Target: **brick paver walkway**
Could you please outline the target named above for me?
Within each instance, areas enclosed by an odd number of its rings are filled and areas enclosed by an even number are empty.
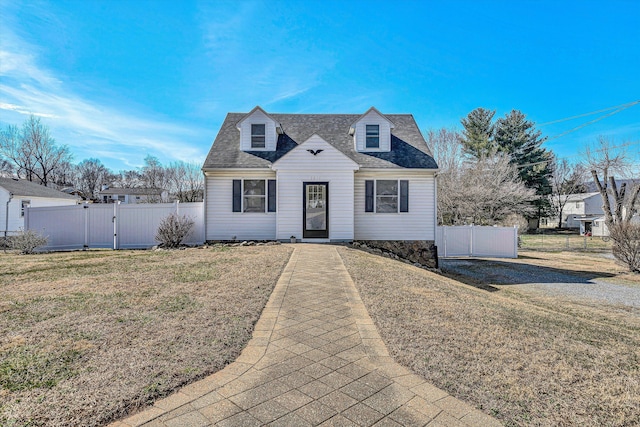
[[[148,409],[111,425],[120,427],[131,426],[258,426],[262,425],[285,426],[498,426],[499,422],[442,391],[393,361],[367,312],[335,246],[296,244],[294,252],[255,327],[253,337],[238,359],[221,371],[186,387]]]

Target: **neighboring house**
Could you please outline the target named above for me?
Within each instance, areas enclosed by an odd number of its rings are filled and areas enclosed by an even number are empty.
[[[104,186],[98,194],[98,199],[103,203],[114,203],[119,201],[124,204],[151,203],[169,202],[168,192],[166,190],[157,188],[112,188]]]
[[[572,194],[564,197],[568,197],[562,215],[562,224],[563,228],[571,228],[578,229],[581,235],[591,235],[600,237],[609,235],[609,230],[605,223],[602,197],[599,192]],[[548,227],[556,227],[558,222],[557,217],[549,217],[540,222],[542,225]],[[632,221],[636,223],[640,218],[637,214],[638,208],[633,206]],[[615,206],[614,198],[610,196],[609,201],[612,208]],[[624,205],[622,209],[622,214],[626,216],[627,209]]]
[[[560,196],[564,199],[566,197],[566,203],[563,209],[561,222],[563,228],[569,228],[580,229],[582,220],[588,217],[598,217],[604,215],[602,198],[599,192],[592,192],[590,193],[580,193]],[[558,216],[541,218],[541,227],[552,228],[558,226]]]
[[[80,200],[76,197],[26,180],[20,180],[12,178],[0,178],[0,230],[2,230],[2,235],[8,234],[12,234],[24,227],[24,216],[25,208],[30,207],[41,207],[52,206],[75,205]]]
[[[605,237],[610,235],[610,231],[606,224],[605,216],[601,216],[599,217],[588,217],[580,220],[580,235],[590,235],[594,237]],[[631,217],[630,222],[636,224],[640,224],[640,215],[635,214]]]
[[[384,248],[406,241],[414,242],[413,251],[424,251],[424,258],[433,258],[436,223],[436,191],[435,178],[437,166],[411,114],[384,115],[373,107],[363,114],[269,114],[258,106],[249,113],[228,113],[203,166],[205,177],[205,224],[207,240],[274,240],[288,241],[291,237],[307,242],[326,242],[364,240]]]

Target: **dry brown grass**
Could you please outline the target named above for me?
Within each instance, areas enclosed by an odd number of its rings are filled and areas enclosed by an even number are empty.
[[[600,275],[608,281],[620,282],[630,285],[640,285],[640,274],[631,273],[628,268],[614,259],[588,253],[567,251],[557,252],[527,251],[520,250],[518,259],[509,260],[509,262],[522,263],[566,270],[577,273],[595,273]]]
[[[593,426],[640,426],[640,318],[635,314],[601,307],[596,313],[591,306],[565,304],[557,299],[538,298],[533,302],[514,291],[487,292],[412,266],[352,249],[340,248],[341,255],[362,296],[363,300],[394,357],[400,362],[453,395],[471,403],[509,425],[558,426],[580,425]]]
[[[191,249],[177,251],[97,251],[43,254],[28,256],[0,254],[0,425],[55,426],[59,425],[96,426],[126,415],[183,385],[217,371],[236,358],[249,339],[253,328],[291,252],[290,248],[283,246]]]

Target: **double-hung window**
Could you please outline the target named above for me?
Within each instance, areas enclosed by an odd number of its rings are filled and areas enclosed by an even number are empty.
[[[266,124],[251,124],[251,148],[265,148],[266,134]]]
[[[232,212],[238,212],[255,213],[276,212],[276,180],[252,179],[244,180],[233,180],[233,191]]]
[[[365,212],[388,213],[409,212],[409,180],[367,180],[365,183]]]
[[[379,148],[380,144],[380,132],[379,125],[372,125],[366,124],[366,139],[365,148]]]
[[[244,180],[243,193],[243,212],[265,212],[266,200],[265,201],[266,195],[265,180]]]

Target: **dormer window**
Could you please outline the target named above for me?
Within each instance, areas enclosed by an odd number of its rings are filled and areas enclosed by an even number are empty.
[[[376,124],[372,125],[366,124],[366,148],[379,148],[380,144],[380,126]]]
[[[251,124],[251,148],[265,148],[266,134],[266,124]]]

